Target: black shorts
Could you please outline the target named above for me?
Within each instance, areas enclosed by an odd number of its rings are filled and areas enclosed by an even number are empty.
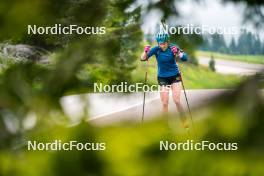
[[[180,82],[181,81],[181,77],[180,74],[176,74],[178,75],[167,77],[158,77],[158,84],[161,86],[166,86],[170,85],[174,83]]]

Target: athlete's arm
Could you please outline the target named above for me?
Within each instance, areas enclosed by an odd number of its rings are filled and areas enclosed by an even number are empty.
[[[181,50],[180,51],[178,55],[178,56],[181,60],[182,61],[187,61],[188,59],[188,57],[186,53]]]
[[[151,47],[149,46],[145,46],[144,51],[141,56],[141,61],[145,61],[148,60],[148,54],[150,50]]]
[[[179,48],[175,46],[171,46],[171,49],[175,56],[179,56],[177,57],[181,59],[181,61],[187,61],[188,59],[188,58],[187,54],[183,52],[184,51]]]
[[[158,46],[151,48],[149,47],[151,46],[146,46],[144,49],[144,51],[141,56],[141,61],[146,61],[152,56],[156,54],[158,49]]]
[[[141,59],[141,61],[145,61],[149,58],[147,58],[147,53],[144,51],[141,55],[140,61]]]

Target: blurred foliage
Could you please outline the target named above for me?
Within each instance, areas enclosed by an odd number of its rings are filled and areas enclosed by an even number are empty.
[[[138,58],[138,53],[141,49],[142,33],[140,29],[141,7],[137,7],[131,11],[127,10],[136,1],[130,0],[102,0],[98,1],[84,0],[77,0],[73,1],[61,0],[54,1],[50,0],[17,0],[13,1],[1,0],[0,5],[0,42],[20,43],[21,42],[39,46],[53,51],[52,60],[53,64],[45,66],[32,63],[8,64],[8,67],[1,68],[0,79],[0,175],[8,176],[21,175],[152,175],[196,175],[202,173],[209,175],[263,175],[263,152],[258,152],[263,150],[263,131],[261,127],[263,123],[263,98],[258,93],[256,87],[258,79],[252,79],[231,95],[225,96],[226,100],[219,97],[219,104],[207,110],[207,119],[198,123],[199,140],[205,139],[239,141],[241,149],[237,152],[160,152],[157,147],[158,141],[165,138],[173,140],[183,140],[188,138],[182,138],[182,132],[177,134],[170,132],[165,122],[159,121],[145,124],[141,126],[128,124],[114,127],[94,128],[85,122],[70,129],[66,127],[68,119],[61,109],[59,101],[61,97],[70,92],[98,80],[107,83],[114,83],[131,79],[131,72],[136,66],[135,62]],[[103,152],[68,152],[64,151],[52,152],[29,152],[23,146],[26,140],[35,140],[42,141],[51,141],[57,138],[67,142],[72,139],[80,141],[105,141],[109,148]],[[68,36],[33,36],[27,37],[25,29],[28,24],[34,24],[42,26],[48,26],[57,23],[66,24],[77,24],[83,26],[107,26],[107,36],[78,36],[74,35]],[[169,18],[170,14],[179,15],[173,0],[169,1],[149,1],[149,9],[158,8],[164,12],[164,18]],[[182,38],[183,45],[186,49],[192,37]],[[243,1],[258,5],[257,1]],[[36,123],[28,125],[28,121]]]
[[[203,41],[201,37],[199,35],[191,34],[193,35],[189,35],[179,34],[181,35],[176,34],[171,36],[171,41],[172,41],[178,44],[183,51],[188,54],[188,56],[189,62],[195,65],[198,65],[198,61],[195,54],[195,50],[197,49],[197,46],[201,45]]]
[[[112,83],[130,79],[130,73],[135,66],[134,61],[139,57],[135,55],[136,51],[140,49],[139,45],[142,39],[142,33],[139,26],[140,8],[137,8],[132,11],[125,12],[128,7],[134,2],[130,0],[120,2],[116,0],[106,1],[76,0],[78,1],[36,1],[24,0],[23,2],[17,1],[10,3],[6,1],[0,1],[1,19],[0,37],[2,41],[7,41],[14,43],[24,42],[54,50],[50,58],[52,63],[51,65],[42,65],[30,63],[7,64],[1,69],[0,90],[0,100],[1,132],[0,139],[6,140],[11,136],[18,134],[23,133],[23,122],[29,113],[35,113],[40,124],[44,118],[55,112],[60,113],[61,108],[59,102],[61,97],[71,91],[80,89],[95,81],[102,81],[106,83]],[[34,24],[42,26],[52,26],[56,23],[60,23],[66,25],[73,24],[77,24],[81,26],[105,26],[107,30],[105,35],[86,35],[80,36],[74,35],[62,36],[58,35],[56,36],[48,35],[27,37],[25,29],[27,24]],[[8,116],[12,116],[17,125],[13,131],[8,128],[7,123],[14,123],[4,119],[12,119]],[[0,58],[3,62],[9,58]],[[84,72],[83,69],[88,69],[88,72]],[[99,80],[100,77],[106,78],[103,80]]]
[[[261,0],[222,0],[224,3],[227,2],[239,3],[246,4],[246,8],[244,12],[244,22],[246,22],[252,24],[258,29],[263,29],[264,19],[264,13],[263,8],[264,2]]]
[[[229,2],[242,5],[245,5],[245,11],[243,12],[244,18],[244,22],[247,22],[254,25],[256,28],[261,30],[263,27],[264,14],[263,10],[263,6],[264,2],[261,0],[221,0],[222,3],[227,3]],[[156,1],[149,1],[148,6],[148,10],[150,11],[154,9],[159,9],[163,13],[162,17],[163,19],[167,19],[171,17],[180,17],[181,15],[179,9],[181,6],[181,2],[185,1],[183,0],[178,0],[180,1],[174,0],[160,0]],[[193,3],[200,3],[205,2],[202,0],[192,0]]]
[[[146,122],[142,125],[123,123],[105,127],[96,127],[86,122],[70,128],[64,126],[52,124],[41,129],[27,131],[24,140],[20,143],[19,147],[12,150],[1,150],[0,155],[0,174],[4,176],[29,175],[118,175],[143,175],[152,175],[156,176],[163,175],[169,176],[178,175],[216,175],[222,176],[245,175],[252,176],[264,174],[263,166],[264,162],[263,122],[264,104],[263,93],[257,90],[262,77],[254,77],[243,84],[236,90],[229,92],[225,95],[221,95],[207,105],[199,107],[192,112],[195,118],[196,138],[192,126],[190,136],[177,121],[171,122],[170,126],[164,120],[160,119],[150,122]],[[35,140],[41,142],[52,142],[58,138],[64,142],[75,140],[81,142],[105,142],[107,147],[106,151],[28,151],[24,145],[27,140]],[[238,151],[159,151],[159,141],[180,142],[184,142],[189,139],[193,139],[195,143],[204,140],[212,142],[234,142],[238,143]],[[178,118],[176,114],[171,114],[170,118]]]
[[[74,24],[82,26],[96,26],[102,24],[102,20],[105,18],[107,10],[105,5],[107,1],[98,1],[94,2],[89,0],[78,0],[74,1],[62,0],[55,1],[49,0],[45,1],[37,0],[32,3],[32,0],[14,1],[11,3],[5,0],[0,3],[1,13],[2,20],[0,20],[2,22],[0,32],[0,39],[5,40],[10,40],[14,42],[21,42],[36,45],[47,48],[52,47],[64,45],[70,40],[81,38],[77,35],[63,35],[65,36],[57,35],[36,35],[28,36],[27,31],[27,25],[31,24],[32,25],[34,24],[38,26],[54,26],[55,23],[66,25]],[[96,13],[98,15],[93,15]],[[90,13],[83,13],[88,12]]]

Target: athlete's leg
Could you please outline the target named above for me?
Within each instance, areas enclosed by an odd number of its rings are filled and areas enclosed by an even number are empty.
[[[160,87],[160,96],[162,104],[164,114],[165,113],[169,112],[168,111],[169,97],[169,89],[168,87],[163,85],[163,86]]]
[[[172,92],[172,96],[173,100],[176,105],[177,108],[180,113],[181,113],[183,112],[183,108],[180,101],[180,97],[182,88],[181,82],[176,82],[178,83],[173,83],[171,86]]]

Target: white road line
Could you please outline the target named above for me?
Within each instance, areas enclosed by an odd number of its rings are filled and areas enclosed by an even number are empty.
[[[99,115],[96,116],[88,119],[87,121],[91,121],[99,119],[112,114],[128,110],[128,109],[139,106],[143,104],[143,102],[141,103],[137,103],[133,105],[131,105],[127,107],[123,108],[119,110],[116,110],[109,112]],[[149,100],[146,100],[145,104],[146,102],[146,104],[152,101],[159,99],[159,97],[155,97],[157,98],[153,98]]]

